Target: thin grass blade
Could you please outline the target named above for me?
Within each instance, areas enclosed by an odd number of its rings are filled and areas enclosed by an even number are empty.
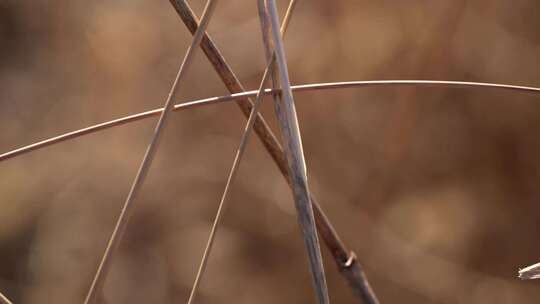
[[[178,88],[181,81],[191,63],[201,41],[204,33],[217,3],[217,0],[208,0],[201,21],[199,28],[195,34],[191,45],[188,49],[171,89],[160,118],[157,124],[152,138],[126,200],[104,253],[85,300],[85,304],[93,303],[97,295],[101,295],[101,292],[104,281],[110,267],[111,259],[124,233],[133,208],[133,203],[141,187],[148,172],[158,147],[162,132],[173,107],[173,103],[178,93]]]

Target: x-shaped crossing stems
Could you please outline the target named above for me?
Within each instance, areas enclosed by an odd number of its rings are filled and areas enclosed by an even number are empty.
[[[310,192],[310,197],[312,204],[318,232],[331,253],[341,273],[347,280],[355,292],[364,303],[369,304],[378,304],[379,302],[369,283],[361,266],[357,260],[353,252],[348,251],[314,197]],[[200,46],[229,91],[232,93],[238,93],[246,91],[236,76],[221,54],[209,35],[205,34]],[[291,185],[290,178],[287,171],[287,162],[284,156],[283,149],[268,125],[260,114],[255,122],[254,127],[256,133],[271,156],[288,183]],[[169,0],[187,28],[193,34],[196,30],[198,26],[198,20],[185,0]],[[254,102],[249,99],[243,99],[236,102],[246,117],[249,117]]]

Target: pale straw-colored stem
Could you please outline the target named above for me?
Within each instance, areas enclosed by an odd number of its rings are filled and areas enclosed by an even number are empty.
[[[216,5],[217,0],[208,0],[202,16],[199,28],[193,38],[191,46],[188,49],[171,89],[149,145],[147,149],[136,176],[132,184],[131,189],[124,204],[106,248],[87,295],[84,303],[87,304],[93,303],[97,295],[101,294],[102,287],[110,267],[111,259],[116,250],[121,239],[124,233],[132,211],[134,202],[148,172],[156,152],[161,135],[173,107],[173,101],[177,98],[179,85],[192,61],[204,34]]]
[[[290,87],[295,92],[303,92],[321,90],[332,90],[353,88],[374,87],[398,87],[407,86],[430,87],[473,89],[487,89],[507,91],[512,91],[518,93],[526,93],[540,95],[540,88],[536,87],[476,82],[449,81],[427,80],[373,80],[371,81],[360,81],[317,83],[297,85]],[[163,108],[156,109],[134,114],[69,132],[37,142],[0,154],[0,162],[30,153],[52,145],[58,144],[69,140],[133,122],[158,116],[163,112]],[[256,96],[258,91],[252,90],[234,94],[220,96],[188,101],[174,105],[172,111],[177,112],[220,103],[236,101]],[[268,95],[280,94],[280,89],[265,89],[263,94]]]

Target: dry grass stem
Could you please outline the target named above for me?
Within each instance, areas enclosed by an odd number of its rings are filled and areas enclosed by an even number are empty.
[[[343,140],[332,135],[328,130],[315,127],[320,137],[330,140],[324,143],[315,139],[315,150],[321,150],[327,156],[335,154],[338,158],[330,157],[325,176],[342,188],[351,184],[362,185],[362,193],[353,193],[352,198],[363,205],[365,214],[361,215],[360,224],[357,216],[342,220],[344,226],[363,226],[369,230],[362,232],[369,238],[376,238],[377,244],[366,244],[364,237],[356,238],[353,245],[367,245],[371,251],[373,260],[389,270],[407,267],[417,262],[428,265],[427,269],[414,268],[410,278],[390,278],[393,284],[404,290],[434,301],[451,302],[463,297],[451,291],[455,280],[444,278],[440,283],[441,288],[429,288],[433,269],[444,269],[461,278],[460,282],[468,286],[482,286],[481,290],[468,296],[473,302],[502,288],[513,296],[520,295],[523,285],[507,280],[503,281],[463,267],[458,260],[450,260],[430,254],[422,239],[411,246],[410,242],[402,242],[393,235],[393,231],[412,227],[412,234],[417,235],[416,230],[421,230],[433,223],[418,223],[418,215],[427,210],[432,218],[444,218],[443,222],[437,221],[442,236],[466,215],[469,226],[478,228],[482,221],[482,212],[471,206],[480,196],[489,199],[503,195],[528,199],[532,185],[528,173],[534,164],[526,161],[515,162],[514,159],[534,160],[534,149],[529,149],[532,136],[526,136],[534,126],[535,102],[522,101],[511,93],[528,93],[540,98],[540,87],[477,82],[426,80],[381,80],[315,83],[292,85],[289,75],[286,50],[284,43],[284,36],[297,4],[297,0],[291,0],[280,29],[276,0],[257,0],[258,9],[266,66],[258,87],[245,89],[206,30],[218,3],[214,0],[203,0],[204,8],[199,18],[190,7],[187,0],[169,0],[182,21],[192,35],[192,40],[183,57],[165,100],[157,100],[163,107],[118,118],[62,134],[23,146],[10,146],[11,151],[0,152],[0,162],[15,158],[86,135],[149,118],[153,126],[141,158],[135,175],[130,180],[129,193],[122,193],[122,202],[118,201],[118,211],[112,213],[114,220],[107,235],[103,236],[104,246],[98,246],[99,253],[92,255],[97,260],[88,264],[93,268],[88,274],[91,278],[79,278],[86,282],[83,290],[85,294],[74,297],[81,297],[85,304],[107,303],[105,296],[125,298],[154,299],[158,302],[178,296],[177,282],[193,284],[188,298],[183,298],[190,304],[201,300],[203,279],[209,280],[210,255],[217,255],[216,238],[225,232],[224,219],[229,202],[231,189],[238,176],[244,155],[254,131],[288,184],[292,192],[301,234],[305,247],[317,304],[330,304],[324,266],[319,241],[323,242],[328,249],[327,256],[333,259],[342,278],[349,284],[355,296],[349,301],[361,304],[380,304],[362,266],[362,259],[343,242],[311,190],[312,180],[308,178],[306,161],[302,145],[302,135],[307,137],[306,130],[301,135],[294,99],[300,92],[310,92],[320,98],[330,99],[328,104],[322,102],[336,115],[329,115],[340,120],[341,132],[357,146],[367,141],[375,145],[356,154],[353,148],[343,152],[325,149],[327,144],[333,147]],[[310,76],[325,75],[331,78],[350,74],[350,63],[366,71],[400,70],[401,74],[416,75],[417,79],[425,79],[429,75],[440,75],[442,79],[457,75],[474,74],[479,77],[494,73],[504,78],[512,78],[512,71],[524,66],[518,78],[531,78],[536,70],[527,64],[534,53],[534,43],[529,36],[535,33],[525,31],[526,37],[516,40],[514,35],[523,32],[519,24],[508,24],[507,20],[513,20],[517,17],[528,18],[527,12],[531,10],[528,4],[503,14],[475,14],[479,8],[468,6],[466,0],[459,0],[452,4],[424,6],[417,8],[396,3],[390,11],[376,7],[348,6],[347,1],[341,4],[322,1],[308,18],[315,16],[317,26],[308,26],[304,36],[293,46],[302,48],[302,44],[315,36],[321,46],[313,54],[309,54],[313,49],[307,48],[299,53],[301,61],[309,61],[310,66],[305,66],[294,72]],[[184,271],[177,266],[173,271],[182,273],[170,273],[168,265],[178,262],[178,250],[182,251],[181,247],[171,246],[169,238],[159,239],[160,252],[146,252],[130,257],[127,264],[119,263],[122,243],[134,225],[132,215],[142,202],[142,191],[151,169],[156,171],[154,159],[159,150],[163,150],[163,133],[174,118],[172,112],[192,109],[232,101],[236,103],[246,118],[246,123],[225,182],[212,225],[206,234],[208,238],[201,256],[196,275],[187,281],[182,276]],[[3,96],[9,99],[44,94],[58,96],[61,100],[90,91],[97,96],[112,92],[118,95],[134,90],[128,82],[146,77],[149,71],[156,68],[156,63],[162,63],[163,54],[155,49],[155,39],[169,38],[169,34],[152,27],[136,26],[143,19],[150,21],[160,16],[155,14],[140,14],[141,10],[122,7],[109,7],[96,10],[83,26],[75,28],[67,34],[56,26],[58,14],[53,6],[47,13],[55,20],[41,22],[38,31],[47,45],[58,46],[44,53],[28,54],[19,50],[28,48],[26,36],[35,36],[35,26],[24,26],[33,18],[15,5],[8,4],[6,8],[7,15],[6,24],[9,33],[6,37],[10,43],[6,56],[13,59],[1,75],[7,86]],[[22,197],[32,214],[20,218],[10,217],[9,226],[19,231],[23,241],[6,239],[7,246],[14,249],[7,253],[8,260],[31,249],[38,249],[38,254],[25,255],[21,257],[31,262],[49,259],[54,252],[55,246],[49,246],[48,241],[66,223],[58,224],[58,221],[72,220],[75,214],[77,226],[72,227],[80,231],[88,230],[87,223],[92,223],[92,213],[89,218],[85,208],[62,211],[66,205],[89,195],[97,199],[106,194],[89,187],[70,186],[62,196],[54,197],[55,203],[52,209],[44,213],[34,209],[32,199],[50,195],[50,188],[36,180],[41,186],[34,190],[43,192]],[[179,90],[187,91],[186,76],[190,68],[194,68],[194,57],[200,47],[229,92],[222,96],[202,96],[188,101],[181,99]],[[25,112],[19,111],[25,108],[24,104],[6,112],[6,138],[23,136],[16,129],[38,122],[49,109],[33,105]],[[32,284],[25,286],[24,296],[29,299],[39,297],[47,287],[39,282],[46,280],[63,278],[57,267],[38,267],[37,271],[32,271],[29,278]],[[467,104],[462,108],[460,100],[471,96],[456,89],[470,89],[477,93],[490,93],[517,98],[509,103],[495,101],[494,108],[489,108],[490,113],[485,115],[487,104]],[[358,104],[338,105],[337,100],[352,100],[363,103],[363,98],[355,98],[355,94],[341,94],[337,91],[351,88],[365,89],[367,93],[387,92],[381,102],[369,103],[368,108],[358,110]],[[288,233],[291,227],[285,226],[276,228],[274,220],[278,213],[269,212],[254,233],[287,240],[291,237]],[[75,71],[67,62],[59,62],[55,51],[77,40],[81,29],[89,42],[74,50],[72,56],[80,63]],[[463,228],[450,236],[460,241],[452,247],[460,252],[482,251],[477,242],[468,242],[474,235],[474,229]],[[162,231],[178,230],[177,217],[169,213],[154,214],[159,220],[143,222],[152,231]],[[244,277],[257,276],[259,270],[250,266],[279,262],[280,257],[272,255],[260,260],[246,261],[236,259],[248,267],[239,271]],[[363,44],[361,40],[351,43],[350,37],[356,34],[355,22],[362,19],[362,27],[370,28],[371,37],[384,37],[373,43]],[[270,127],[261,111],[263,100],[267,96],[272,99],[279,132]],[[540,279],[540,262],[518,269],[517,280],[531,280]],[[227,261],[224,269],[229,267],[230,255],[242,248],[242,244],[237,242],[238,234],[233,230],[229,235],[230,241],[223,255]],[[49,63],[62,68],[53,77],[65,82],[72,74],[79,77],[61,87],[47,82]],[[478,168],[472,174],[481,177],[483,184],[472,183],[470,187],[461,187],[472,179],[470,174],[460,174],[463,166],[473,161]],[[483,31],[494,30],[488,39],[476,44],[478,33],[460,33],[459,28],[469,28],[481,25]],[[240,29],[240,35],[247,33],[241,29],[252,26],[252,21],[231,15],[226,25]],[[342,164],[344,158],[353,158],[368,165],[361,173]],[[76,237],[79,233],[69,233],[64,235],[68,241],[61,249],[80,250]],[[19,192],[16,184],[27,179],[27,174],[23,172],[12,181],[8,180],[16,188],[8,187],[6,194],[8,199],[12,197],[11,192]],[[433,158],[433,145],[423,143],[433,140],[437,143],[441,143],[441,133],[447,148]],[[225,292],[233,302],[243,287],[233,286],[226,286]],[[459,58],[452,58],[451,50],[464,48],[471,47],[475,54],[457,54]],[[426,108],[417,97],[425,93],[437,98],[423,98],[437,100]],[[345,203],[338,195],[330,199],[324,209],[339,206]],[[70,17],[80,15],[81,7],[75,6],[68,8],[66,23],[72,21]],[[500,229],[496,229],[486,224],[482,229],[495,234],[501,239],[508,235]],[[111,276],[117,272],[111,268],[118,266],[121,281],[126,283],[125,276],[131,283],[117,285]],[[119,29],[121,33],[128,26],[128,42],[114,41]],[[442,172],[451,177],[438,179],[426,187],[420,187],[433,176]],[[492,40],[503,46],[496,55],[489,54],[489,47]],[[496,211],[514,209],[504,200],[497,200]],[[121,56],[134,47],[142,50],[145,56]],[[0,293],[0,304],[12,304],[13,295]],[[159,196],[174,198],[178,189],[164,189]],[[195,165],[191,175],[201,176],[203,182],[209,176]],[[508,174],[491,165],[502,163],[507,167],[517,167]],[[251,282],[257,290],[267,287],[269,281],[263,278],[261,282]],[[434,197],[440,198],[441,208],[433,211],[430,204]],[[105,79],[93,79],[94,74],[103,68],[107,74]],[[295,271],[289,267],[282,269],[266,269],[270,272],[278,271],[285,275]],[[283,295],[298,292],[297,288],[290,286],[279,292]],[[484,184],[497,185],[498,192],[483,191]],[[313,100],[306,101],[310,111],[321,113],[321,109],[310,109],[317,104]],[[111,83],[122,82],[124,89],[117,93]],[[421,172],[411,178],[407,172],[411,168],[418,168]],[[247,44],[233,46],[232,51],[246,51]],[[14,264],[5,270],[18,274],[20,266]],[[368,53],[377,55],[368,62],[359,57]],[[138,8],[155,13],[156,7],[146,5]],[[50,150],[51,154],[36,154],[37,158],[54,156],[56,150]],[[269,244],[265,242],[257,248],[267,253]],[[396,259],[395,265],[386,267],[390,255]],[[107,24],[119,22],[120,27],[110,30]],[[142,288],[134,293],[130,291],[132,283]],[[36,59],[37,64],[25,69],[29,60]],[[237,13],[248,12],[237,5],[233,10]],[[406,215],[400,223],[395,223],[396,215]],[[333,301],[349,295],[332,294]],[[350,59],[345,63],[334,60],[340,56]],[[133,245],[139,246],[149,246],[143,239]],[[418,11],[429,17],[418,21]],[[71,119],[72,126],[81,127],[77,119]],[[288,206],[279,206],[280,212],[289,212]],[[378,215],[377,222],[369,222],[372,214]],[[305,123],[313,128],[316,122],[308,119]],[[265,302],[273,302],[275,297],[269,294]],[[516,110],[509,116],[504,111],[510,108]],[[182,34],[183,26],[178,26],[176,35]],[[502,58],[507,59],[504,63],[491,64]],[[249,68],[245,59],[239,68]],[[79,59],[89,54],[93,56],[89,60]],[[12,165],[6,164],[5,170],[17,165],[16,161]],[[223,116],[223,120],[243,118]],[[242,296],[241,300],[252,297],[251,293]],[[376,202],[391,202],[391,207]],[[213,140],[207,148],[211,150],[215,145]],[[304,261],[300,261],[296,266],[305,267]],[[197,151],[193,150],[190,156],[197,157]],[[423,29],[419,36],[415,26]],[[94,108],[97,114],[105,109]],[[362,129],[360,133],[354,132],[353,128]],[[224,43],[231,43],[232,39],[224,39]],[[345,174],[349,183],[343,184]],[[141,265],[142,260],[153,262]],[[487,56],[473,56],[484,52]],[[534,222],[534,217],[523,221]],[[487,140],[476,141],[477,136]],[[18,161],[24,163],[26,159],[21,157]],[[199,205],[195,199],[190,205]],[[367,91],[367,87],[373,87],[374,91]],[[497,136],[485,137],[494,132]],[[506,212],[508,219],[513,212]],[[331,24],[330,32],[325,24]],[[420,141],[424,145],[412,145]],[[58,145],[57,150],[67,146]],[[175,177],[174,169],[169,175]],[[190,133],[185,138],[196,136]],[[424,114],[432,118],[425,120]],[[328,59],[327,65],[320,64]],[[489,98],[490,94],[485,96],[479,99]],[[396,98],[405,102],[395,102]],[[11,168],[18,172],[21,168]],[[453,202],[457,200],[461,202],[457,205]],[[78,85],[80,81],[84,82],[83,86]],[[439,240],[436,234],[432,239]],[[420,44],[421,50],[415,50]],[[116,287],[109,290],[104,287]],[[506,27],[501,31],[501,24]],[[254,224],[248,221],[245,225]],[[474,18],[466,18],[472,14]],[[411,226],[413,222],[419,225]]]
[[[283,138],[285,154],[287,159],[289,175],[291,179],[295,204],[297,211],[298,218],[307,250],[310,269],[312,274],[317,297],[320,304],[325,304],[329,303],[328,293],[322,258],[317,234],[315,221],[309,193],[306,168],[300,133],[288,72],[285,53],[279,26],[279,21],[276,4],[274,0],[266,0],[266,8],[269,15],[274,45],[274,50],[279,73],[280,82],[282,90],[281,95],[281,103],[275,108],[278,113],[278,122]]]
[[[250,114],[232,165],[227,180],[218,208],[207,242],[189,298],[188,303],[189,304],[193,303],[201,280],[206,268],[207,263],[219,224],[222,217],[224,207],[228,197],[230,186],[236,175],[249,138],[252,132],[254,123],[259,111],[264,95],[264,85],[274,66],[274,62],[272,59],[264,71],[262,79],[260,83],[255,102]],[[296,3],[296,0],[292,0],[289,5],[281,30],[282,34],[286,31],[288,24]]]
[[[536,87],[476,82],[445,81],[431,80],[374,80],[372,81],[358,81],[323,83],[317,83],[291,86],[291,89],[295,92],[301,92],[319,90],[323,90],[344,89],[358,87],[366,87],[381,86],[385,87],[406,86],[432,87],[453,88],[484,89],[491,89],[523,93],[540,94],[540,88]],[[83,136],[144,119],[158,116],[162,113],[163,108],[156,109],[134,114],[69,132],[0,154],[0,162],[20,156],[53,145]],[[243,100],[256,96],[258,91],[255,90],[232,94],[189,101],[174,105],[172,111],[176,112],[219,103]],[[280,94],[280,89],[264,89],[264,95],[273,95]]]
[[[131,188],[118,219],[90,288],[84,303],[88,304],[93,302],[97,294],[101,294],[101,290],[111,262],[111,258],[115,251],[127,225],[133,207],[133,203],[143,183],[151,164],[157,150],[160,137],[173,107],[173,103],[178,93],[178,87],[193,59],[217,3],[217,0],[208,0],[202,17],[200,26],[193,38],[192,44],[188,49],[171,89],[160,118],[157,124],[152,138]]]
[[[275,56],[274,47],[271,37],[271,27],[269,23],[269,19],[266,8],[265,0],[257,0],[258,7],[258,11],[261,29],[262,34],[262,38],[267,62],[271,63],[275,60]],[[275,88],[279,88],[279,80],[278,71],[275,69],[273,69],[271,75],[271,87],[275,89]],[[274,101],[274,106],[279,107],[281,102],[280,99],[280,94],[273,94],[272,97]],[[289,178],[289,185],[291,185],[290,176]],[[278,116],[282,112],[277,111]]]

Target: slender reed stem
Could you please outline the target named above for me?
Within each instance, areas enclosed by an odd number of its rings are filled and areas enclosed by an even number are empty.
[[[285,53],[281,35],[279,29],[279,21],[276,4],[274,0],[266,0],[266,7],[269,17],[272,31],[272,35],[275,48],[276,60],[278,66],[280,82],[282,90],[281,99],[281,104],[275,106],[278,118],[278,124],[281,131],[284,144],[284,149],[288,164],[288,171],[291,178],[294,197],[299,222],[304,240],[307,250],[310,267],[317,297],[320,304],[328,304],[329,302],[326,280],[313,211],[310,198],[307,178],[307,174],[300,133],[288,72]]]
[[[207,265],[208,260],[223,213],[224,206],[227,200],[230,187],[238,171],[239,166],[250,136],[262,102],[264,94],[264,86],[274,66],[274,60],[271,60],[265,70],[262,79],[260,83],[255,102],[250,114],[245,128],[231,168],[226,183],[210,233],[198,270],[190,295],[188,302],[188,304],[192,304],[196,294]],[[296,0],[291,0],[281,29],[282,34],[286,31],[288,24],[296,3]]]
[[[157,124],[152,138],[146,152],[127,198],[125,202],[98,268],[84,303],[89,304],[93,302],[97,294],[101,294],[101,290],[106,276],[110,267],[111,259],[124,233],[133,208],[133,203],[141,187],[148,172],[158,147],[159,140],[173,106],[173,102],[177,97],[179,85],[191,63],[197,50],[210,19],[217,3],[215,0],[208,0],[205,8],[203,14],[199,28],[195,34],[191,45],[188,49],[164,106],[161,116]]]

